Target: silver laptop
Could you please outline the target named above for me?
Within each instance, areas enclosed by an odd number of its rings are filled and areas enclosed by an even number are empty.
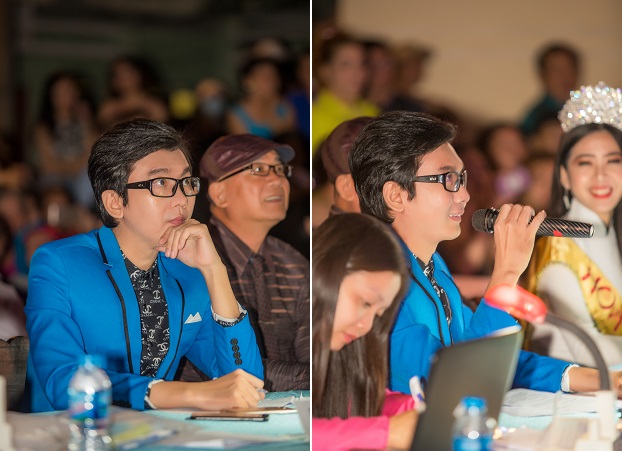
[[[427,384],[424,388],[427,410],[419,417],[411,449],[413,451],[452,451],[451,431],[454,419],[453,410],[464,396],[476,396],[486,398],[489,416],[497,419],[501,408],[504,394],[511,386],[514,377],[520,349],[524,334],[518,325],[499,330],[488,336],[469,341],[457,343],[449,347],[440,349],[433,361]]]

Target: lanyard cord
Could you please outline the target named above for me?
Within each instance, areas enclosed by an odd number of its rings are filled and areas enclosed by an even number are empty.
[[[438,328],[442,345],[444,348],[445,344],[444,339],[441,322],[440,317],[441,319],[439,308],[433,297],[431,295],[422,284],[414,275],[411,268],[410,274],[412,278],[419,286],[423,291],[435,307],[437,319]],[[451,334],[451,330],[448,323],[448,327],[450,342],[450,344],[453,344],[453,338]]]

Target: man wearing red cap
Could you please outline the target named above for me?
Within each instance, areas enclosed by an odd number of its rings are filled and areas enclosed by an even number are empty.
[[[211,216],[208,226],[218,252],[226,266],[236,298],[248,310],[263,360],[265,371],[265,385],[268,390],[279,391],[310,388],[309,342],[310,310],[309,297],[309,265],[307,260],[290,245],[268,234],[271,228],[284,219],[288,208],[290,188],[288,180],[293,168],[288,164],[294,157],[294,150],[289,146],[280,144],[249,134],[223,136],[208,148],[200,162],[201,176],[207,179]]]
[[[360,209],[358,196],[356,192],[348,163],[348,158],[352,145],[365,126],[372,120],[372,117],[363,116],[343,122],[335,128],[324,142],[320,150],[322,162],[327,175],[328,182],[334,185],[334,202],[330,209],[330,215],[348,212],[359,213]]]

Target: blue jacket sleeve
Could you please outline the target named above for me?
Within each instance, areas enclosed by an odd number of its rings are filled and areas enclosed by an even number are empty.
[[[521,350],[513,384],[513,388],[525,388],[542,391],[553,392],[560,390],[563,372],[570,363],[552,358]],[[495,330],[518,324],[512,316],[505,312],[489,305],[482,300],[471,320],[468,328],[465,332],[466,339],[484,336]]]
[[[206,318],[194,344],[186,354],[189,359],[211,378],[223,376],[237,369],[241,369],[263,380],[263,365],[253,330],[247,315],[242,321],[232,326],[223,326],[217,323],[211,318]]]

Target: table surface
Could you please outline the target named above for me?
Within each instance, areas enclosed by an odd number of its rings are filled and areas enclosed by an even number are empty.
[[[166,451],[180,448],[181,443],[196,442],[202,445],[190,449],[200,449],[204,450],[223,449],[224,445],[238,449],[268,449],[309,450],[311,445],[297,414],[271,414],[266,422],[234,422],[210,420],[193,421],[188,419],[191,410],[155,410],[143,412],[113,407],[111,430],[114,437],[118,437],[122,432],[139,430],[148,426],[153,430],[164,429],[176,430],[175,434],[156,443],[139,447],[141,450]],[[66,412],[51,412],[43,414],[23,414],[8,411],[7,420],[12,427],[14,442],[17,450],[21,449],[53,451],[66,449],[66,445],[69,438],[68,417]],[[293,391],[266,393],[266,399],[272,399],[287,397],[309,397],[309,391]],[[246,440],[246,444],[239,444],[240,439]]]
[[[159,418],[189,423],[206,431],[216,431],[220,433],[229,433],[236,435],[241,433],[253,436],[276,437],[286,441],[261,444],[255,443],[251,445],[242,447],[239,449],[277,449],[310,450],[309,440],[305,438],[305,432],[297,413],[269,415],[268,421],[262,422],[248,422],[205,420],[198,421],[188,420],[189,410],[153,410],[148,413]],[[286,397],[292,397],[296,398],[309,397],[310,391],[271,392],[266,394],[266,399],[274,399]],[[165,446],[149,447],[153,450],[159,449],[163,450],[171,448]],[[201,448],[205,449],[215,449],[213,448]]]

